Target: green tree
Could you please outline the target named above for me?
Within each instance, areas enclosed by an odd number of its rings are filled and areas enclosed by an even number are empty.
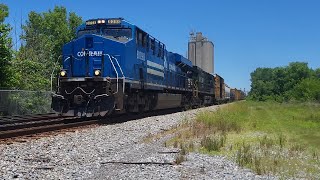
[[[9,25],[4,22],[6,17],[8,17],[9,13],[9,10],[7,6],[3,4],[0,4],[0,87],[5,88],[9,87],[10,85],[10,79],[11,75],[10,69],[10,65],[12,57],[11,43],[11,39],[9,35],[11,29]]]
[[[251,74],[251,88],[250,95],[255,99],[261,100],[265,100],[273,94],[274,84],[273,82],[272,84],[273,69],[271,68],[258,68],[253,72]]]
[[[285,91],[285,87],[287,73],[287,69],[282,67],[277,67],[273,69],[272,76],[273,84],[274,82],[273,94],[282,96]]]
[[[20,81],[19,88],[33,90],[48,90],[50,86],[50,80],[52,72],[59,69],[58,63],[61,62],[62,46],[75,37],[76,27],[82,23],[82,19],[73,12],[67,13],[66,8],[57,6],[54,9],[47,12],[37,13],[33,11],[29,13],[28,19],[26,23],[23,27],[24,32],[20,39],[24,42],[20,49],[15,62],[14,63],[19,75]]]
[[[308,78],[304,79],[295,86],[290,93],[292,97],[293,98],[297,100],[303,100],[303,101],[307,100],[318,101],[320,102],[320,78],[312,77],[313,78]]]
[[[320,78],[320,68],[318,68],[313,72],[315,72],[315,76],[319,78]]]
[[[315,79],[320,77],[320,70],[318,69],[314,71],[308,67],[308,64],[303,62],[292,62],[288,66],[284,67],[268,68],[258,68],[253,72],[251,74],[251,90],[249,96],[253,99],[261,101],[268,100],[272,100],[281,101],[293,99],[304,100],[315,100],[317,95],[316,87],[319,87],[313,83],[319,82]],[[310,89],[310,91],[305,88],[305,93],[295,91],[301,91],[303,88],[303,86]]]
[[[291,62],[287,68],[286,66],[286,72],[287,70],[285,81],[286,81],[284,89],[286,90],[290,90],[291,89],[303,79],[311,77],[312,71],[308,66],[308,64],[303,62]]]

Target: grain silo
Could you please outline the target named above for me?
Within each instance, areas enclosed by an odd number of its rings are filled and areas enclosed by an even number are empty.
[[[188,59],[191,60],[192,64],[199,67],[205,71],[212,74],[214,73],[214,44],[205,37],[203,36],[201,32],[197,32],[196,35],[194,33],[190,33],[190,39],[188,45]]]

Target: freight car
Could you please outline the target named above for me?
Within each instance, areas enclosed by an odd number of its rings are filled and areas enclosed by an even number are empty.
[[[231,88],[226,84],[224,84],[225,86],[225,98],[226,102],[230,102],[231,98],[230,100],[230,92]]]
[[[214,77],[197,67],[192,65],[191,61],[176,53],[167,51],[165,44],[155,38],[135,25],[121,18],[101,18],[88,20],[77,29],[77,37],[73,40],[63,46],[63,67],[58,76],[57,88],[55,93],[52,97],[52,108],[60,114],[78,116],[104,116],[111,113],[141,112],[159,109],[182,107],[186,108],[204,105],[211,105],[215,102]]]
[[[230,97],[231,101],[236,101],[243,100],[245,97],[246,96],[244,92],[235,88],[234,89],[230,89]]]
[[[216,104],[220,104],[228,102],[227,101],[227,100],[225,96],[225,87],[224,78],[223,78],[217,74],[214,75],[215,83],[215,100]]]

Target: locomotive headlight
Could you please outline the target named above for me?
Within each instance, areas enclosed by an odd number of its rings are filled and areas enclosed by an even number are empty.
[[[65,77],[67,74],[65,70],[62,70],[60,73],[61,78],[62,77]]]
[[[99,70],[95,70],[94,72],[95,76],[100,76],[101,75],[101,71]]]
[[[105,23],[105,20],[101,20],[101,23]]]
[[[99,25],[101,23],[103,22],[100,20],[97,21]]]

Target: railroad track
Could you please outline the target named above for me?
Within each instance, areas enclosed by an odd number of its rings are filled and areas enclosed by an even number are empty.
[[[41,114],[18,116],[8,116],[0,117],[0,142],[5,142],[8,140],[10,141],[15,138],[24,137],[35,137],[39,136],[41,137],[40,133],[53,132],[63,130],[67,131],[71,128],[75,128],[83,126],[100,124],[105,125],[116,123],[120,123],[132,120],[140,119],[145,117],[162,115],[179,111],[181,109],[168,109],[166,110],[159,110],[150,112],[135,114],[114,115],[109,117],[101,118],[94,117],[92,118],[67,117],[59,116],[53,113],[45,114]]]
[[[98,119],[86,118],[70,117],[66,117],[58,116],[55,114],[49,113],[51,114],[40,114],[20,116],[12,116],[0,117],[0,140],[29,135],[46,132],[54,131],[63,129],[76,127],[94,124],[96,124],[100,121]]]

